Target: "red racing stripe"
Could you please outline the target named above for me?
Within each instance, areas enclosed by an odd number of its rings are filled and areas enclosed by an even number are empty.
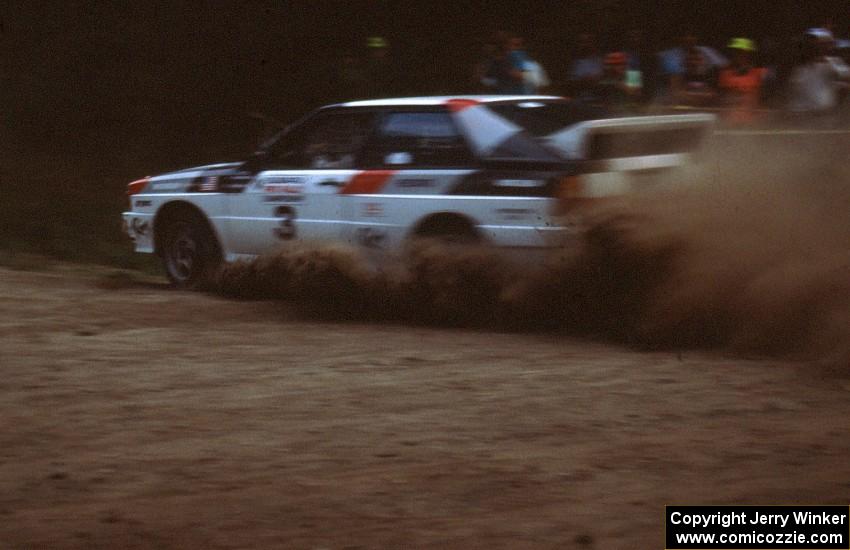
[[[126,196],[130,196],[141,193],[149,183],[149,177],[145,177],[145,178],[131,182],[127,186]]]
[[[374,194],[381,190],[386,183],[396,172],[395,170],[372,170],[358,173],[344,186],[339,191],[340,194]]]
[[[458,112],[473,106],[479,105],[479,101],[469,99],[456,98],[458,99],[449,99],[444,103],[451,112]]]

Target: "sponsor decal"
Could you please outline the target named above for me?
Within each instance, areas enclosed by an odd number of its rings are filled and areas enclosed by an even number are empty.
[[[159,191],[176,191],[184,189],[184,182],[180,181],[174,182],[158,182],[154,184],[154,190]]]
[[[306,176],[298,176],[284,175],[282,176],[268,176],[263,179],[264,189],[272,188],[270,189],[281,188],[276,186],[280,186],[288,188],[303,190],[303,186],[306,181]]]
[[[508,220],[512,220],[525,219],[530,217],[534,214],[534,210],[530,209],[516,208],[501,208],[496,210],[497,215],[503,219]]]
[[[263,185],[263,193],[268,195],[263,199],[267,202],[291,202],[303,200],[305,178],[297,176],[273,176],[264,180]]]
[[[303,184],[279,183],[266,183],[263,189],[265,193],[283,193],[292,195],[297,194],[301,194],[303,191]]]
[[[274,203],[287,203],[298,202],[304,199],[302,195],[267,195],[263,197],[263,202]]]
[[[355,233],[355,238],[358,243],[366,248],[377,249],[381,249],[386,238],[386,234],[373,228],[358,228]]]
[[[381,203],[375,203],[372,202],[368,203],[364,203],[362,206],[361,217],[382,217],[384,214],[384,205]]]
[[[142,208],[149,207],[153,204],[151,200],[136,200],[134,203],[134,207],[138,208]]]

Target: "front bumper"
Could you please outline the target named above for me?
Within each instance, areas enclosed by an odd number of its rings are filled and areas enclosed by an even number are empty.
[[[136,252],[154,253],[153,228],[153,214],[133,212],[131,211],[122,213],[123,225],[124,231],[134,243]]]

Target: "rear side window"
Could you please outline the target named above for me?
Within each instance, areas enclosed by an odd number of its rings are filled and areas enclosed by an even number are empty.
[[[467,166],[472,162],[473,157],[463,137],[458,130],[450,114],[443,112],[398,112],[384,115],[381,121],[374,141],[368,149],[365,156],[365,163],[370,166],[394,167],[399,168],[414,166],[419,167],[460,167]]]
[[[567,127],[589,119],[604,118],[606,115],[602,109],[573,102],[561,101],[551,102],[523,101],[519,102],[488,104],[488,109],[519,126],[534,137],[543,137],[557,132]]]

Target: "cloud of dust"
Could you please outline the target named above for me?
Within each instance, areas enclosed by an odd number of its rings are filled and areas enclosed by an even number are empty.
[[[770,136],[769,140],[730,136],[714,143],[709,157],[689,184],[654,195],[633,196],[626,202],[599,209],[590,216],[592,227],[618,232],[620,246],[640,256],[669,252],[652,282],[633,317],[632,336],[644,343],[675,346],[724,345],[740,350],[777,353],[850,353],[850,182],[850,171],[844,161],[847,143],[803,136]]]
[[[814,143],[798,137],[731,137],[713,142],[703,162],[669,185],[593,205],[583,213],[588,227],[586,244],[538,267],[520,266],[486,249],[455,249],[428,242],[411,253],[407,261],[374,268],[352,249],[334,246],[296,246],[251,262],[228,265],[220,274],[217,289],[226,295],[250,298],[278,298],[298,306],[304,313],[325,318],[405,322],[518,330],[552,330],[612,339],[642,347],[724,347],[747,352],[850,358],[850,169],[844,161],[846,143]]]

